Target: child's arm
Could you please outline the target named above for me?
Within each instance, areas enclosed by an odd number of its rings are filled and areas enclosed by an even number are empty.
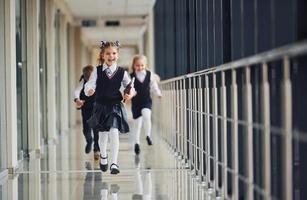
[[[81,108],[83,106],[84,102],[85,101],[80,100],[80,93],[83,87],[84,81],[85,80],[81,80],[80,83],[76,89],[75,88],[74,95],[74,101],[76,105],[76,108]]]
[[[127,72],[126,70],[124,73],[124,76],[122,81],[122,85],[125,89],[128,86],[131,81],[130,77]],[[130,93],[128,94],[124,94],[124,100],[129,100],[136,95],[136,92],[133,85],[131,85]]]
[[[157,82],[153,76],[153,73],[151,73],[150,82],[150,87],[151,93],[152,91],[155,95],[156,96],[159,98],[163,97],[162,96],[161,90],[159,88]]]
[[[81,90],[82,90],[84,82],[85,81],[81,80],[78,86],[75,88],[74,93],[74,100],[77,99],[79,99]]]
[[[93,72],[92,72],[90,77],[86,84],[85,83],[85,87],[84,91],[86,96],[92,96],[95,92],[96,87],[97,73],[97,68],[94,68]]]

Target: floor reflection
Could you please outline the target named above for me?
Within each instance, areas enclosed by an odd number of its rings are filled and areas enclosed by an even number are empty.
[[[135,200],[148,200],[152,199],[152,181],[151,172],[149,171],[137,171],[135,175],[136,175],[137,185],[137,189],[136,193],[132,195],[132,199]]]
[[[61,137],[58,143],[51,144],[46,147],[42,156],[34,159],[23,161],[20,171],[14,175],[10,175],[0,186],[0,199],[21,200],[89,200],[93,199],[108,200],[171,200],[202,199],[212,199],[213,195],[208,195],[198,181],[187,170],[181,167],[182,163],[176,159],[172,153],[167,149],[167,145],[155,137],[155,145],[149,146],[142,144],[142,153],[136,157],[133,152],[127,136],[122,136],[119,156],[119,160],[121,168],[121,173],[117,175],[111,175],[109,169],[106,173],[102,173],[99,169],[99,161],[95,161],[92,154],[84,154],[83,149],[84,141],[81,134],[70,134]]]

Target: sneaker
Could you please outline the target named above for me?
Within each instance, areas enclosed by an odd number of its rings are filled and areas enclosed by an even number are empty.
[[[99,160],[100,154],[100,152],[98,151],[94,151],[94,160]]]
[[[148,135],[146,138],[148,145],[152,145],[153,144],[151,139]]]
[[[110,167],[110,171],[112,171],[109,173],[113,174],[117,174],[120,173],[118,165],[117,165],[114,163],[112,163]]]
[[[104,164],[101,164],[101,162],[103,159],[107,159],[108,157],[107,156],[105,157],[100,156],[101,160],[100,163],[100,167],[101,171],[106,172],[108,168],[108,163]]]
[[[136,143],[134,146],[134,151],[136,155],[139,155],[140,153],[140,148],[139,144]]]

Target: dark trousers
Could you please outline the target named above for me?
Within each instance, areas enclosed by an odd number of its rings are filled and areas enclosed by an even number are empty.
[[[93,140],[91,132],[92,130],[88,124],[87,121],[91,116],[92,115],[92,111],[93,107],[85,107],[87,108],[82,108],[81,111],[82,115],[83,131],[84,136],[87,142],[92,142]],[[94,130],[93,129],[94,139],[94,151],[99,151],[99,146],[98,142],[99,138],[99,132]]]

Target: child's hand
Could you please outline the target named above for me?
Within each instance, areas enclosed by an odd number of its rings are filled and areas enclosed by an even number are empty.
[[[124,97],[125,101],[132,99],[132,96],[133,98],[136,94],[136,92],[134,88],[131,88],[130,93],[129,94],[125,94]]]
[[[88,96],[92,96],[95,92],[95,90],[91,88],[91,89],[88,90]]]
[[[75,103],[76,103],[76,108],[80,108],[84,105],[84,101],[79,99],[77,99]]]

